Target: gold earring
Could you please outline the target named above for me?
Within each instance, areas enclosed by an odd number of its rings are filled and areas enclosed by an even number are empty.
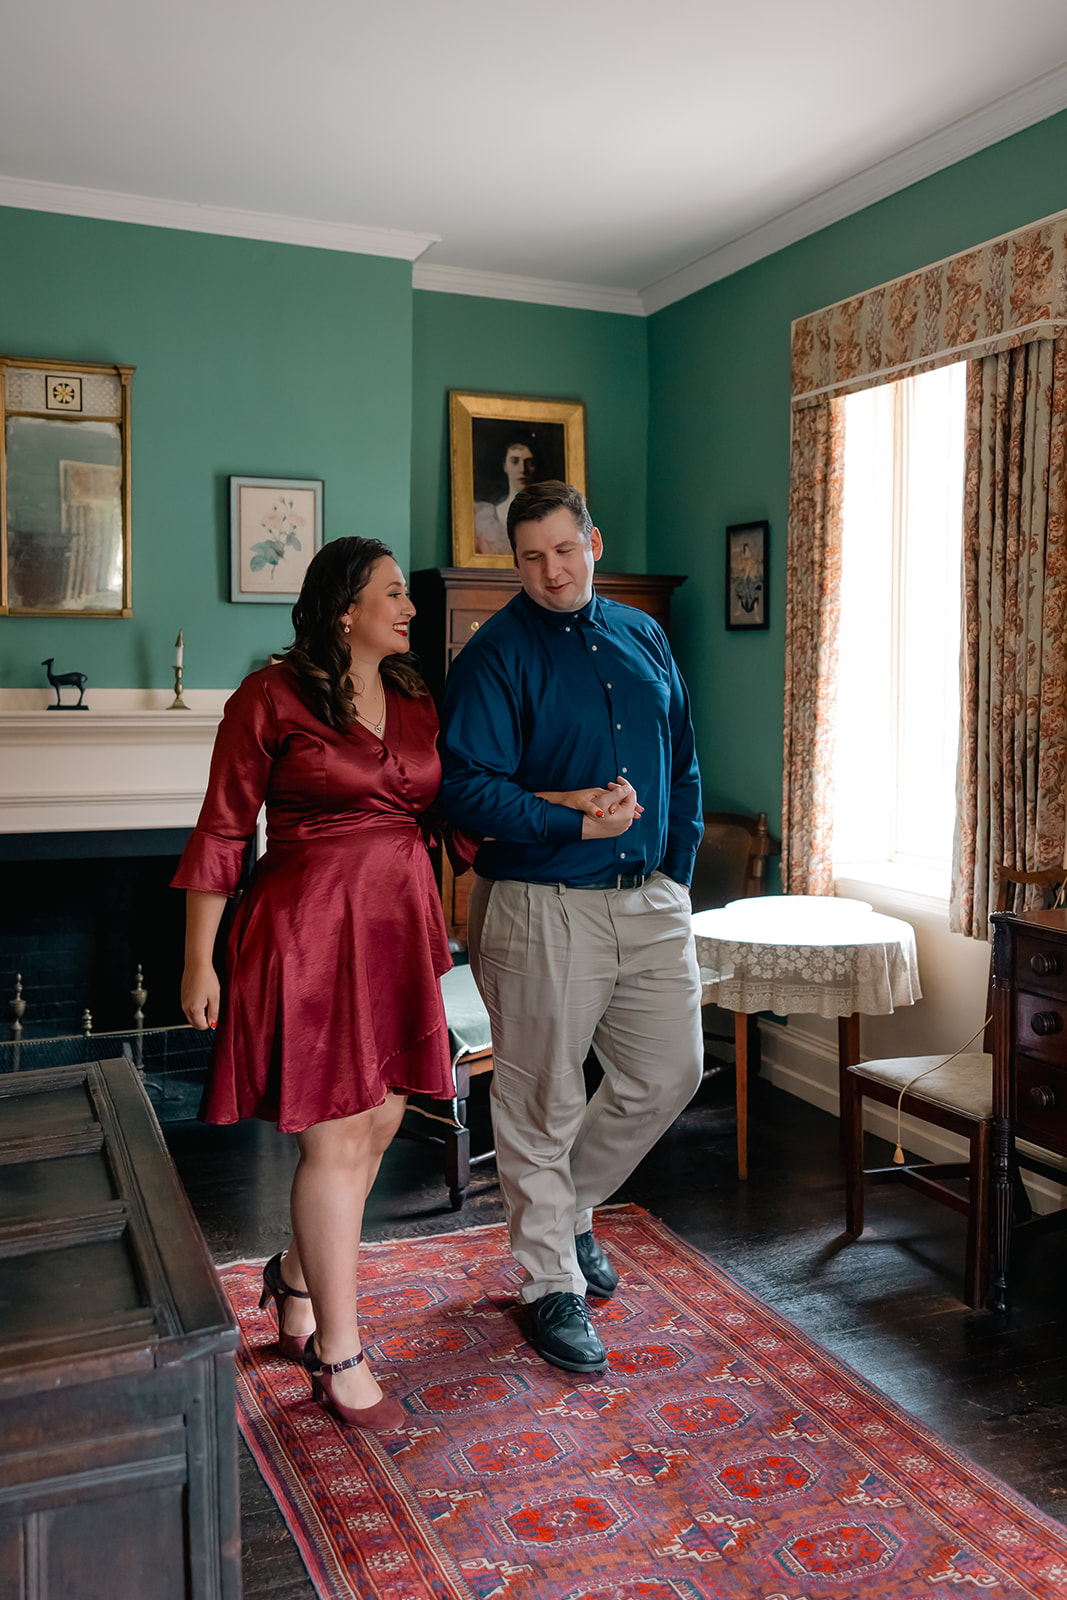
[[[345,622],[343,625],[343,630],[346,635],[351,633],[351,628],[349,623]]]

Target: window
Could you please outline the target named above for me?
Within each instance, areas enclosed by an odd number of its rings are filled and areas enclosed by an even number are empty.
[[[944,898],[948,896],[955,807],[955,775],[959,726],[959,671],[965,364],[957,364],[846,398],[842,584],[835,767],[834,854],[837,875],[889,883]]]

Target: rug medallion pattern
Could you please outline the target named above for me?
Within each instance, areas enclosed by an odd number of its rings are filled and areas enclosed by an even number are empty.
[[[1067,1593],[1067,1531],[960,1456],[649,1215],[629,1205],[600,1213],[596,1230],[623,1280],[612,1301],[590,1303],[612,1364],[609,1373],[583,1379],[546,1366],[525,1341],[516,1296],[519,1278],[501,1227],[366,1246],[361,1259],[361,1308],[367,1349],[380,1380],[409,1414],[405,1428],[380,1436],[344,1429],[311,1400],[308,1378],[275,1349],[272,1314],[258,1311],[260,1266],[244,1264],[224,1269],[223,1280],[243,1330],[238,1372],[239,1425],[280,1504],[321,1596],[386,1600],[851,1600],[940,1600],[951,1595],[1062,1600]]]

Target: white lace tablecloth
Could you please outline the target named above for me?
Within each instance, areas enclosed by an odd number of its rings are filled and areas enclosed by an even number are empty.
[[[734,1012],[813,1013],[829,1018],[862,1014],[886,1014],[921,998],[914,931],[906,921],[875,913],[866,902],[831,897],[769,896],[735,901],[723,908],[694,913],[692,920],[705,1002],[714,1002]]]

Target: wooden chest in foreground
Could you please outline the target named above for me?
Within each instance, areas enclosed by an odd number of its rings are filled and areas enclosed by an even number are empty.
[[[238,1332],[134,1066],[119,1060],[0,1077],[0,1596],[23,1600],[237,1600],[241,1593],[233,1364]]]

